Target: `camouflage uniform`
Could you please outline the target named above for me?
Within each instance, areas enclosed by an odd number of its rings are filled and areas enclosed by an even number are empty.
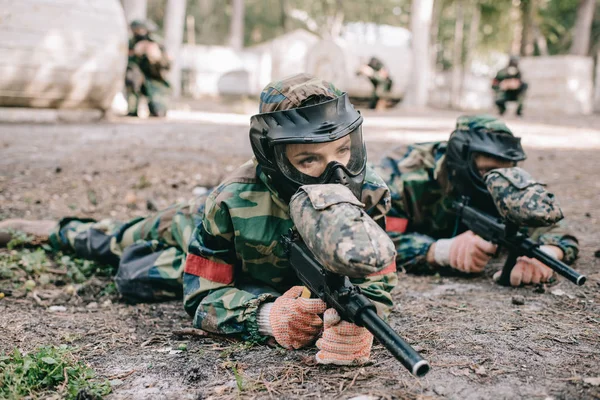
[[[125,223],[109,220],[96,221],[89,219],[66,218],[61,220],[50,236],[50,245],[57,250],[72,250],[78,257],[89,259],[119,267],[116,279],[118,289],[126,297],[133,300],[152,301],[182,297],[182,267],[193,230],[202,218],[206,196],[202,196],[185,203],[177,204],[146,218],[137,218]]]
[[[375,109],[381,97],[385,99],[391,90],[393,82],[391,78],[387,76],[382,75],[382,70],[387,70],[382,61],[374,57],[372,57],[367,65],[373,69],[374,73],[369,79],[373,85],[373,89],[369,106],[370,109]]]
[[[204,218],[194,232],[184,270],[183,280],[185,309],[194,319],[194,326],[212,332],[223,334],[238,334],[253,340],[262,340],[257,323],[257,308],[263,302],[272,301],[291,287],[298,284],[298,280],[289,264],[281,238],[293,225],[289,212],[288,204],[282,201],[256,162],[252,160],[243,165],[213,191],[207,200]],[[394,264],[376,274],[363,278],[355,278],[351,281],[362,288],[365,293],[385,315],[393,305],[390,293],[397,281]],[[369,168],[364,182],[361,201],[365,204],[365,211],[375,220],[383,225],[385,212],[390,208],[389,192],[384,182]]]
[[[136,44],[143,40],[154,42],[158,44],[157,38],[150,33],[147,37],[141,38],[132,37],[129,42],[129,53],[125,84],[128,107],[128,115],[137,117],[139,99],[140,95],[145,95],[148,99],[148,108],[152,116],[165,116],[167,111],[168,97],[170,94],[170,87],[169,83],[166,79],[166,72],[170,67],[170,62],[163,46],[159,44],[162,55],[161,61],[155,62],[150,62],[146,55],[138,56],[134,54],[133,50]]]
[[[507,101],[516,101],[518,105],[517,111],[517,115],[521,115],[523,110],[524,99],[527,88],[527,83],[523,82],[518,67],[509,65],[509,66],[500,70],[493,81],[492,88],[495,93],[495,102],[499,110],[500,115],[504,114],[506,107],[505,105]],[[508,90],[501,90],[501,82],[510,79],[516,79],[520,81],[520,85],[518,89]]]
[[[390,188],[392,199],[392,208],[387,217],[387,227],[388,233],[396,245],[398,266],[404,268],[407,272],[420,273],[434,273],[440,270],[426,262],[426,256],[430,246],[438,239],[453,237],[465,231],[459,226],[452,204],[456,198],[452,193],[444,160],[448,142],[432,142],[411,145],[402,157],[385,157],[376,171],[386,182]],[[565,255],[564,262],[570,265],[578,255],[578,242],[565,228],[563,223],[549,227],[532,229],[528,232],[534,240],[542,244],[559,246]]]

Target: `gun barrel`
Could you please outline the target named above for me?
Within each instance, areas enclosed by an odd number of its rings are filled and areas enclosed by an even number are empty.
[[[532,256],[540,261],[547,266],[572,282],[579,286],[583,285],[587,280],[586,276],[579,273],[571,268],[567,265],[560,261],[550,256],[538,248],[534,248],[532,251]]]
[[[383,344],[386,349],[392,353],[397,360],[414,375],[420,377],[426,375],[430,369],[429,363],[425,360],[406,342],[379,317],[375,311],[368,309],[363,312],[360,317],[362,325],[366,328]]]

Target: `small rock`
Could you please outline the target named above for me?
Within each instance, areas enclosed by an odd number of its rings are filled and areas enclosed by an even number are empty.
[[[598,377],[592,377],[584,378],[582,382],[587,383],[593,386],[600,386],[600,376]]]
[[[108,299],[104,301],[101,305],[102,308],[106,308],[111,306],[112,305],[112,301],[109,299]]]
[[[594,255],[596,258],[600,258],[600,250],[596,250],[598,251],[595,251]]]
[[[148,211],[158,211],[158,209],[156,205],[152,200],[148,199],[147,199],[146,203],[146,207]]]
[[[58,166],[55,168],[55,173],[57,173],[57,174],[62,172],[62,167]]]
[[[512,304],[517,305],[523,305],[525,304],[525,300],[523,296],[513,296],[512,299]]]
[[[127,206],[131,206],[136,204],[135,203],[137,202],[137,196],[132,192],[128,192],[125,197],[124,200],[124,201]]]
[[[586,216],[584,217],[591,218],[591,214],[588,212],[587,211],[584,215]]]
[[[65,293],[72,296],[73,295],[76,293],[76,289],[74,285],[70,284],[66,286],[65,285],[64,289],[63,289]]]
[[[91,302],[85,307],[88,309],[97,309],[98,307],[98,303],[96,302]]]
[[[85,174],[83,178],[86,182],[91,183],[93,180],[92,176],[88,174]]]
[[[64,306],[50,306],[48,309],[49,312],[66,312],[67,310],[68,309]]]
[[[480,366],[475,369],[475,373],[480,376],[487,376],[487,374],[486,370],[484,366]]]
[[[209,191],[208,190],[206,187],[198,186],[192,190],[193,195],[196,196],[200,196],[205,194]]]
[[[30,291],[34,288],[35,288],[36,284],[35,281],[31,280],[27,280],[24,285],[25,290]]]
[[[551,295],[552,294],[559,297],[564,296],[566,294],[563,290],[559,289],[555,289],[551,291]]]

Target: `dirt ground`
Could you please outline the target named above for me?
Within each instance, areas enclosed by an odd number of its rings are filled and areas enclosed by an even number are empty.
[[[554,117],[508,121],[522,137],[529,157],[524,166],[537,178],[546,182],[559,198],[570,227],[580,240],[581,252],[575,268],[589,277],[585,286],[578,287],[564,280],[549,288],[503,288],[491,282],[492,268],[475,278],[402,276],[394,295],[397,305],[389,323],[431,363],[432,371],[422,379],[412,377],[381,345],[374,345],[373,364],[359,368],[316,367],[313,363],[314,349],[293,352],[266,346],[249,347],[235,341],[197,335],[180,302],[128,305],[113,296],[82,295],[45,301],[45,305],[65,305],[64,311],[52,311],[29,297],[0,299],[0,353],[16,347],[28,351],[42,344],[68,344],[78,347],[77,354],[114,385],[109,399],[298,398],[335,398],[436,399],[600,399],[600,271],[600,241],[600,120],[596,118],[564,118]],[[92,124],[0,124],[0,219],[12,217],[57,219],[69,215],[126,220],[193,196],[194,187],[210,187],[252,154],[247,139],[247,116],[189,112],[176,114],[170,120],[134,120],[117,118]],[[370,160],[377,160],[390,149],[411,142],[447,138],[457,114],[450,112],[393,110],[379,115],[366,112],[365,134]]]

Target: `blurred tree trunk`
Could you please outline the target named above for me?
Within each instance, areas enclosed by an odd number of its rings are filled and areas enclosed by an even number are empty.
[[[236,50],[241,50],[244,46],[244,25],[245,7],[244,0],[232,0],[232,12],[230,30],[230,38],[229,42],[231,47],[232,47]]]
[[[442,11],[443,11],[443,0],[438,0],[434,2],[433,8],[430,38],[430,49],[431,65],[435,67],[434,69],[437,70],[438,51],[441,47],[438,42]]]
[[[186,0],[168,0],[166,8],[164,25],[165,39],[165,47],[169,55],[172,59],[171,68],[169,75],[173,97],[178,98],[181,92],[181,67],[179,57],[180,49],[183,38],[185,22]]]
[[[123,7],[127,21],[130,22],[136,19],[145,20],[147,17],[147,0],[122,0]]]
[[[522,25],[520,50],[519,52],[521,56],[529,56],[533,55],[534,48],[533,41],[533,17],[535,13],[535,5],[534,0],[521,0],[520,6],[521,10]]]
[[[470,72],[474,53],[479,41],[479,32],[481,16],[481,10],[479,2],[476,0],[470,4],[472,11],[469,27],[469,33],[466,51],[466,61],[465,63],[467,72]]]
[[[510,19],[513,27],[512,32],[512,40],[509,52],[513,55],[519,55],[522,41],[522,22],[521,13],[518,5],[513,2],[510,11]]]
[[[460,108],[460,101],[461,103],[460,95],[462,84],[462,67],[464,27],[464,13],[463,0],[455,0],[454,4],[455,8],[455,25],[454,38],[452,68],[451,91],[451,106],[454,108]]]
[[[284,33],[286,33],[287,32],[289,28],[289,24],[288,19],[286,14],[287,8],[286,4],[286,0],[280,0],[279,3],[280,3],[280,7],[281,15],[280,14],[281,22],[281,26]]]
[[[429,55],[430,47],[430,39],[431,23],[433,11],[433,0],[413,0],[411,7],[412,56],[411,79],[407,92],[405,103],[410,106],[423,107],[427,105],[428,99],[429,84],[432,76],[431,71],[431,60]]]
[[[538,24],[534,24],[534,34],[536,45],[541,56],[548,56],[549,54],[547,41],[545,37],[541,32]]]
[[[577,16],[573,30],[573,41],[570,50],[571,54],[584,56],[588,55],[590,44],[591,30],[596,4],[596,0],[580,0],[577,12]]]

